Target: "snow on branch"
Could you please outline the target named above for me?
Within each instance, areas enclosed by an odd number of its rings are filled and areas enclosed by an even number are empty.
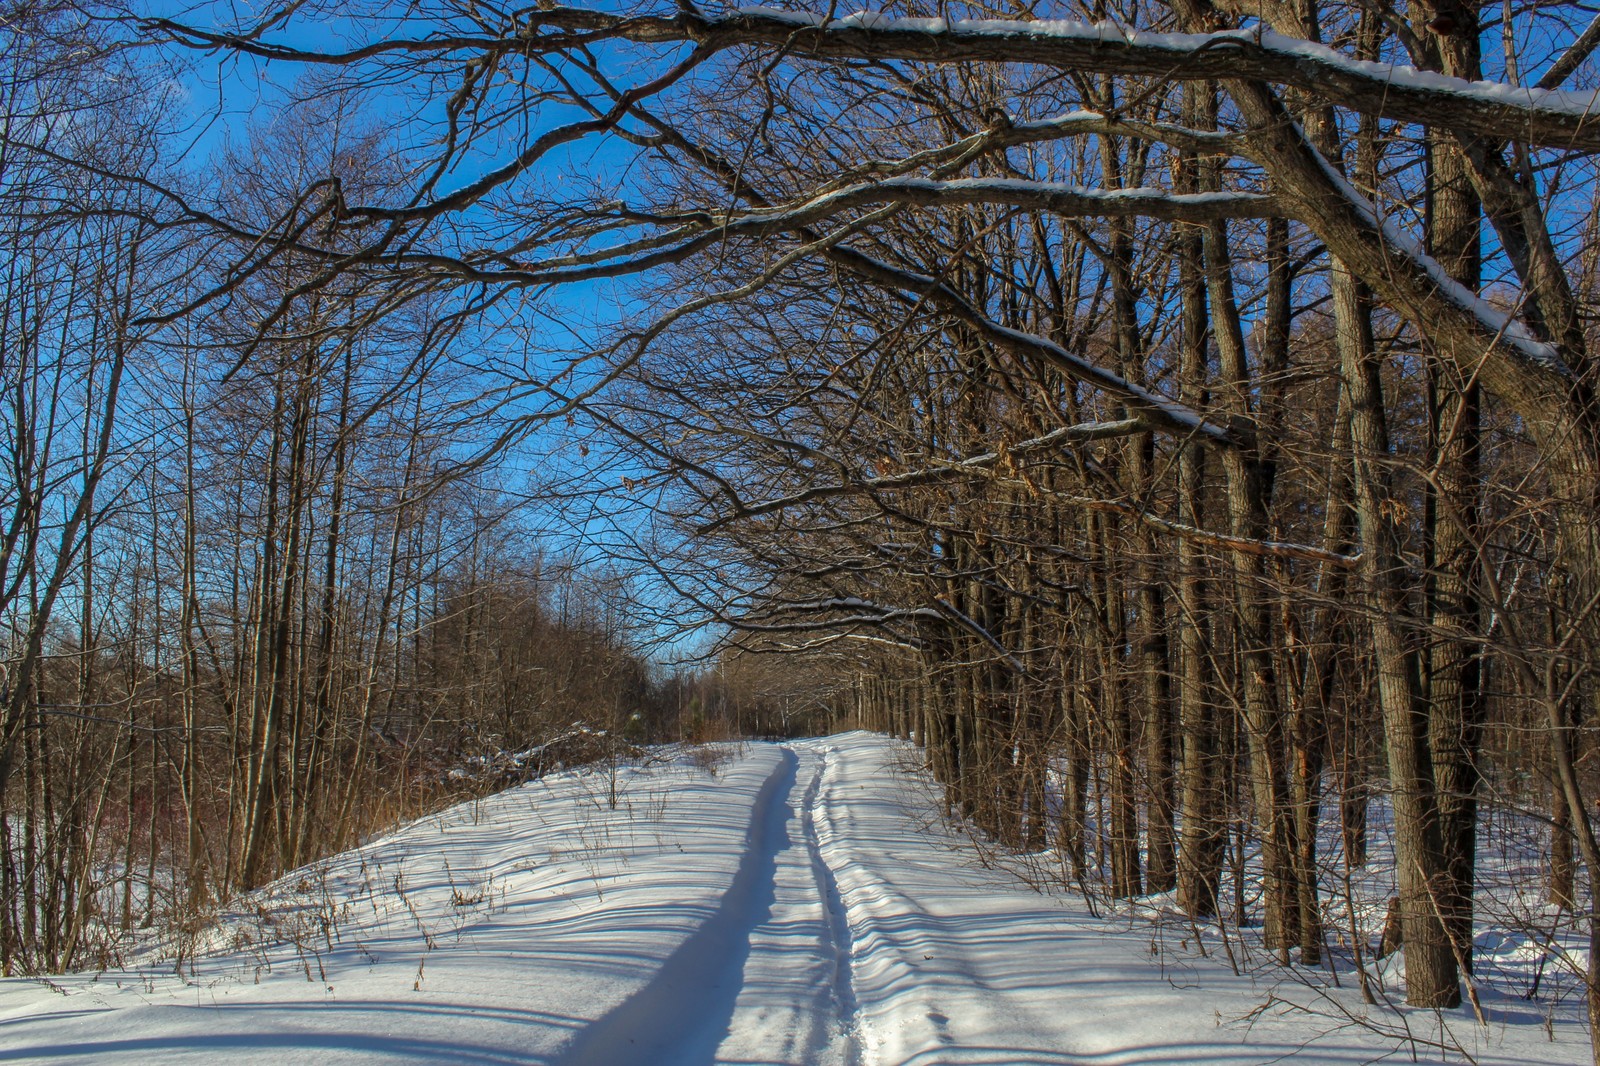
[[[1565,91],[1459,79],[1397,63],[1356,60],[1325,44],[1280,34],[1259,26],[1204,33],[1175,33],[1140,30],[1114,21],[893,18],[868,10],[830,20],[816,14],[765,7],[745,7],[726,19],[708,20],[702,41],[724,33],[776,43],[780,34],[799,55],[809,51],[832,55],[871,55],[945,62],[984,59],[1184,80],[1246,77],[1312,91],[1339,106],[1410,122],[1576,150],[1600,151],[1600,133],[1593,120],[1600,112],[1600,91]]]
[[[846,208],[884,203],[898,203],[929,206],[988,205],[1017,207],[1076,217],[1144,217],[1203,223],[1219,219],[1255,219],[1286,216],[1289,208],[1274,196],[1245,192],[1176,193],[1158,188],[1096,190],[1066,183],[995,177],[983,177],[940,180],[915,177],[896,177],[874,182],[859,183],[819,195],[797,205],[775,211],[752,212],[746,224],[757,222],[786,226],[809,223]]]
[[[1307,90],[1339,107],[1401,121],[1575,151],[1600,152],[1599,91],[1565,91],[1459,79],[1396,63],[1358,60],[1324,44],[1282,35],[1258,26],[1205,33],[1171,33],[1142,30],[1112,21],[897,18],[866,10],[835,19],[823,14],[755,5],[713,18],[685,11],[673,16],[620,16],[591,9],[558,6],[528,13],[517,38],[538,49],[577,34],[659,43],[690,41],[713,50],[753,44],[781,47],[796,57],[901,59],[935,63],[982,61],[1040,65],[1058,69],[1190,81],[1241,77]]]
[[[935,207],[989,205],[1047,212],[1065,217],[1126,217],[1157,218],[1202,224],[1215,219],[1255,219],[1293,216],[1287,205],[1274,196],[1247,192],[1176,193],[1155,187],[1100,191],[1066,183],[990,177],[941,180],[908,176],[856,183],[825,191],[793,203],[734,212],[697,211],[667,216],[636,216],[636,220],[661,223],[668,227],[650,235],[584,251],[527,262],[508,261],[500,280],[544,284],[571,283],[635,273],[682,261],[719,243],[738,238],[760,239],[824,221],[839,213],[857,208],[891,204]],[[438,257],[428,257],[428,265],[451,266]],[[423,258],[415,254],[404,261],[421,264]]]
[[[1242,429],[1217,422],[1179,401],[1137,383],[1046,338],[999,324],[939,279],[897,267],[842,243],[825,251],[826,258],[853,273],[881,285],[922,296],[961,321],[995,347],[1016,357],[1038,359],[1071,379],[1096,387],[1118,397],[1136,409],[1148,428],[1185,435],[1200,435],[1215,444],[1231,447],[1241,444]]]
[[[163,18],[141,22],[144,32],[199,49],[226,48],[271,59],[333,65],[349,65],[399,57],[431,59],[553,53],[615,39],[646,43],[693,42],[709,53],[752,43],[780,47],[797,57],[888,58],[937,63],[980,61],[1041,65],[1058,69],[1189,81],[1244,77],[1312,92],[1335,106],[1405,122],[1579,152],[1600,152],[1600,93],[1459,79],[1401,64],[1355,59],[1325,44],[1279,34],[1258,25],[1199,34],[1146,31],[1112,21],[894,18],[870,10],[830,19],[825,14],[760,6],[742,7],[727,15],[707,17],[686,6],[673,16],[633,16],[574,6],[551,6],[529,10],[503,35],[445,34],[429,37],[377,39],[343,51],[321,51],[265,41],[258,34],[217,32]]]

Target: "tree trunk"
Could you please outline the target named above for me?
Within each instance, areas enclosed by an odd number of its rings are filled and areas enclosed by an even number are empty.
[[[1437,917],[1436,899],[1446,872],[1428,740],[1428,709],[1422,699],[1419,662],[1401,627],[1409,611],[1399,583],[1399,564],[1387,509],[1390,503],[1385,465],[1390,455],[1377,355],[1372,341],[1370,309],[1358,281],[1340,265],[1335,265],[1334,292],[1343,376],[1351,417],[1357,521],[1363,561],[1362,568],[1392,789],[1396,861],[1407,977],[1407,1002],[1415,1006],[1452,1008],[1460,1003],[1459,975],[1450,936]]]

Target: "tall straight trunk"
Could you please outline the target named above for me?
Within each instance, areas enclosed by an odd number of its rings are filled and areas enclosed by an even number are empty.
[[[1146,890],[1152,893],[1171,891],[1176,885],[1176,858],[1174,736],[1176,724],[1171,689],[1170,651],[1167,638],[1165,591],[1152,572],[1151,562],[1139,562],[1139,622],[1138,631],[1139,669],[1144,708],[1144,764],[1147,799],[1146,805],[1147,849]],[[1147,538],[1140,553],[1155,552],[1154,538]]]
[[[1446,873],[1432,764],[1428,747],[1429,717],[1422,695],[1419,659],[1401,626],[1409,611],[1401,582],[1398,550],[1385,509],[1390,497],[1388,482],[1389,441],[1377,352],[1373,341],[1370,304],[1359,282],[1341,264],[1335,263],[1333,287],[1343,382],[1350,410],[1354,485],[1364,588],[1391,781],[1401,930],[1406,954],[1407,1002],[1417,1007],[1454,1007],[1460,1003],[1459,973],[1450,935],[1438,918],[1437,893]]]
[[[1325,691],[1310,697],[1296,683],[1292,643],[1298,623],[1290,598],[1278,596],[1279,635],[1276,655],[1286,661],[1278,676],[1286,680],[1280,698],[1288,701],[1284,714],[1284,737],[1287,747],[1288,846],[1295,890],[1294,927],[1285,931],[1294,934],[1301,949],[1301,963],[1312,966],[1320,961],[1323,936],[1318,881],[1317,843],[1323,766],[1325,761]],[[1265,438],[1278,438],[1284,413],[1283,385],[1290,362],[1295,272],[1286,219],[1274,218],[1266,223],[1266,256],[1268,271],[1264,313],[1257,329],[1262,339],[1256,347],[1261,366],[1257,375],[1261,410],[1259,431]],[[1324,528],[1324,551],[1342,552],[1347,546],[1336,531],[1342,527],[1344,507],[1334,506],[1329,513],[1333,531]],[[1285,559],[1276,560],[1276,587],[1290,588],[1293,580]],[[1276,463],[1264,460],[1270,480]]]
[[[1295,758],[1292,786],[1298,833],[1297,873],[1301,886],[1301,941],[1303,962],[1320,957],[1322,935],[1319,902],[1316,891],[1318,818],[1322,775],[1331,744],[1330,722],[1339,671],[1337,667],[1349,636],[1344,621],[1348,588],[1345,567],[1329,563],[1322,566],[1317,579],[1317,605],[1311,615],[1309,646],[1303,649],[1304,664],[1299,677],[1290,727]],[[1323,551],[1341,556],[1352,551],[1353,520],[1348,465],[1344,460],[1349,450],[1349,418],[1342,391],[1336,401],[1328,489],[1324,497]],[[1351,862],[1350,837],[1344,839],[1346,861]],[[1345,788],[1340,789],[1341,803],[1350,802]]]
[[[1326,690],[1310,692],[1293,677],[1289,687],[1286,732],[1290,748],[1289,793],[1294,829],[1292,861],[1297,892],[1298,941],[1303,965],[1320,963],[1323,936],[1317,878],[1319,813],[1326,748]],[[1281,605],[1282,627],[1291,652],[1301,643],[1296,636],[1298,622],[1287,600]],[[1280,584],[1288,586],[1288,573],[1281,573]]]
[[[1267,576],[1262,556],[1234,551],[1231,555],[1241,671],[1241,691],[1252,800],[1260,839],[1266,943],[1286,961],[1290,947],[1299,942],[1299,888],[1294,868],[1295,830],[1289,794],[1283,714],[1278,687],[1278,669],[1271,612],[1266,601]],[[1219,221],[1206,226],[1204,241],[1211,319],[1222,374],[1221,401],[1239,424],[1255,424],[1256,413],[1251,402],[1254,387],[1232,284],[1231,256],[1226,225]],[[1271,464],[1255,446],[1226,449],[1222,456],[1231,533],[1254,540],[1265,539],[1273,473]]]
[[[991,798],[991,834],[1006,848],[1022,847],[1023,794],[1021,765],[1017,757],[1017,691],[1011,666],[996,648],[983,653],[984,662],[980,672],[983,695],[980,723],[985,739],[985,765],[991,781],[987,793]],[[1004,645],[1012,625],[1012,613],[997,585],[998,562],[992,541],[980,546],[983,579],[975,582],[972,590],[976,618],[983,629]]]
[[[210,899],[205,875],[203,818],[199,803],[199,687],[201,683],[200,654],[196,631],[199,609],[198,597],[194,412],[189,392],[192,363],[186,353],[182,394],[184,443],[183,489],[182,599],[178,624],[182,666],[181,697],[183,732],[179,778],[186,825],[185,844],[185,911],[192,916]]]
[[[1184,912],[1196,918],[1218,917],[1220,884],[1226,836],[1227,820],[1217,711],[1209,697],[1215,674],[1208,660],[1210,644],[1206,621],[1210,605],[1202,570],[1202,553],[1191,546],[1181,552],[1179,641],[1181,669],[1179,719],[1183,740],[1181,801],[1183,814],[1177,873],[1177,903]],[[1193,517],[1202,517],[1198,495],[1187,486],[1183,491],[1190,503]],[[1203,454],[1196,446],[1183,462],[1185,467],[1202,466]],[[1184,481],[1194,483],[1203,480],[1203,471],[1186,471]]]
[[[1194,918],[1217,917],[1226,833],[1219,727],[1209,694],[1213,683],[1207,623],[1211,611],[1205,578],[1208,559],[1202,548],[1190,538],[1181,538],[1178,545],[1177,627],[1180,670],[1178,719],[1181,736],[1181,807],[1183,814],[1177,866],[1177,905]],[[1198,230],[1189,227],[1180,233],[1178,250],[1181,311],[1180,400],[1193,409],[1204,409],[1209,401],[1207,358],[1208,312],[1202,241]],[[1194,529],[1205,526],[1206,450],[1196,441],[1185,441],[1179,459],[1179,520]],[[1187,84],[1184,89],[1185,120],[1197,126],[1214,106],[1213,90]],[[1174,180],[1180,191],[1197,191],[1196,160],[1185,154]]]
[[[1094,658],[1098,668],[1097,705],[1101,727],[1105,736],[1109,778],[1109,849],[1111,861],[1111,891],[1113,898],[1130,898],[1142,894],[1137,789],[1135,728],[1124,684],[1122,661],[1126,638],[1121,593],[1106,543],[1109,523],[1100,514],[1087,515],[1099,575],[1093,608],[1096,617],[1092,631],[1096,636]]]
[[[295,842],[296,863],[306,861],[310,856],[315,815],[322,803],[330,740],[335,726],[334,693],[334,653],[337,624],[337,599],[345,486],[349,451],[346,438],[350,412],[353,356],[347,345],[345,357],[336,425],[328,529],[324,544],[321,601],[318,613],[318,629],[311,698],[313,723],[305,770],[306,813]]]
[[[1118,711],[1136,719],[1143,732],[1143,793],[1146,831],[1147,889],[1155,893],[1172,889],[1176,875],[1172,740],[1174,726],[1168,655],[1165,592],[1161,579],[1155,535],[1148,526],[1135,522],[1129,534],[1136,557],[1129,571],[1133,587],[1132,663],[1134,678],[1125,699],[1137,700],[1137,716],[1132,705]],[[1121,373],[1129,380],[1143,385],[1147,377],[1137,313],[1139,294],[1135,285],[1133,227],[1128,219],[1112,219],[1105,262],[1111,285],[1113,324]],[[1124,445],[1124,468],[1135,498],[1146,498],[1156,477],[1153,433],[1129,436]],[[1116,138],[1101,137],[1101,158],[1110,188],[1142,181],[1144,158],[1135,150],[1130,160],[1123,160],[1123,142]]]
[[[271,611],[262,619],[263,695],[265,705],[254,747],[255,773],[246,824],[246,846],[241,866],[242,885],[253,888],[267,877],[269,856],[275,853],[280,862],[287,858],[283,804],[288,797],[284,796],[283,738],[294,727],[293,627],[301,584],[301,541],[304,519],[309,422],[310,354],[306,354],[304,367],[296,366],[287,446],[289,453],[282,486],[285,499],[279,504],[276,459],[269,483],[269,509],[281,507],[284,526],[280,573],[263,568],[262,583],[275,587],[270,599]],[[269,543],[273,524],[269,521]]]
[[[46,820],[40,816],[45,791],[43,759],[40,749],[43,744],[43,720],[35,701],[25,704],[28,714],[23,735],[23,763],[22,770],[24,798],[20,878],[22,890],[21,942],[26,965],[32,965],[37,956],[39,936],[39,838]]]
[[[1047,847],[1049,830],[1048,803],[1051,738],[1055,731],[1053,693],[1024,677],[1015,682],[1018,704],[1015,711],[1015,748],[1019,758],[1021,806],[1024,818],[1022,846],[1027,852],[1036,853]],[[1021,588],[1027,605],[1018,614],[1014,647],[1030,650],[1047,647],[1049,629],[1045,621],[1043,607],[1035,603],[1043,594],[1039,563],[1031,551],[1024,554],[1021,573]]]
[[[1432,631],[1426,673],[1427,701],[1431,709],[1430,734],[1446,875],[1437,894],[1457,952],[1470,974],[1472,958],[1479,759],[1487,707],[1480,652],[1472,639],[1482,632],[1482,598],[1479,590],[1477,548],[1480,539],[1480,391],[1476,380],[1462,378],[1455,367],[1471,361],[1475,353],[1428,352],[1429,446],[1435,473],[1426,486],[1424,521],[1427,551],[1427,614]],[[1474,292],[1481,287],[1480,220],[1483,208],[1473,184],[1470,163],[1453,141],[1435,131],[1429,141],[1428,249],[1452,278]],[[1428,40],[1437,51],[1442,70],[1473,81],[1482,77],[1477,10],[1470,5],[1452,5],[1450,16],[1458,21],[1451,34],[1429,29]]]
[[[242,734],[243,789],[237,803],[238,863],[233,875],[244,888],[254,887],[265,845],[266,821],[270,805],[268,780],[275,777],[280,688],[276,683],[277,644],[273,639],[279,612],[276,595],[279,551],[279,531],[283,507],[281,493],[285,391],[281,373],[273,377],[274,400],[269,437],[267,478],[262,497],[266,514],[247,615],[247,631],[252,636],[247,719],[238,731]]]
[[[1029,853],[1036,853],[1048,847],[1049,831],[1048,804],[1050,739],[1056,733],[1052,706],[1053,694],[1047,690],[1029,689],[1019,744],[1023,747],[1026,774],[1025,780],[1027,821],[1024,846]]]

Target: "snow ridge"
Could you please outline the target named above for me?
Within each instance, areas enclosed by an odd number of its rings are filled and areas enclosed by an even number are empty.
[[[854,942],[843,897],[832,869],[822,855],[816,821],[821,786],[828,769],[828,754],[837,748],[825,748],[818,754],[818,765],[808,785],[802,801],[802,830],[825,913],[826,948],[832,952],[834,959],[832,995],[838,1018],[839,1036],[847,1066],[856,1066],[862,1061],[857,1035],[859,1007],[853,984]]]

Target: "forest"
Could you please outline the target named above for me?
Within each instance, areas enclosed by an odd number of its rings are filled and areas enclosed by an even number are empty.
[[[506,782],[486,769],[537,751],[575,760],[653,741],[871,728],[916,741],[950,817],[1001,850],[1054,856],[1067,887],[1115,901],[1166,893],[1190,919],[1253,929],[1287,967],[1404,946],[1406,1002],[1447,1009],[1472,996],[1482,850],[1510,823],[1534,833],[1538,855],[1515,891],[1585,941],[1590,1026],[1600,1032],[1600,404],[1599,17],[1585,4],[1407,0],[1011,0],[995,5],[897,0],[871,11],[622,0],[518,7],[474,0],[294,3],[260,13],[227,5],[11,0],[0,5],[0,334],[5,466],[0,499],[0,962],[8,975],[108,965],[136,928],[199,922],[214,905],[440,803]],[[1330,903],[1383,833],[1397,884],[1382,947],[1330,928]]]

